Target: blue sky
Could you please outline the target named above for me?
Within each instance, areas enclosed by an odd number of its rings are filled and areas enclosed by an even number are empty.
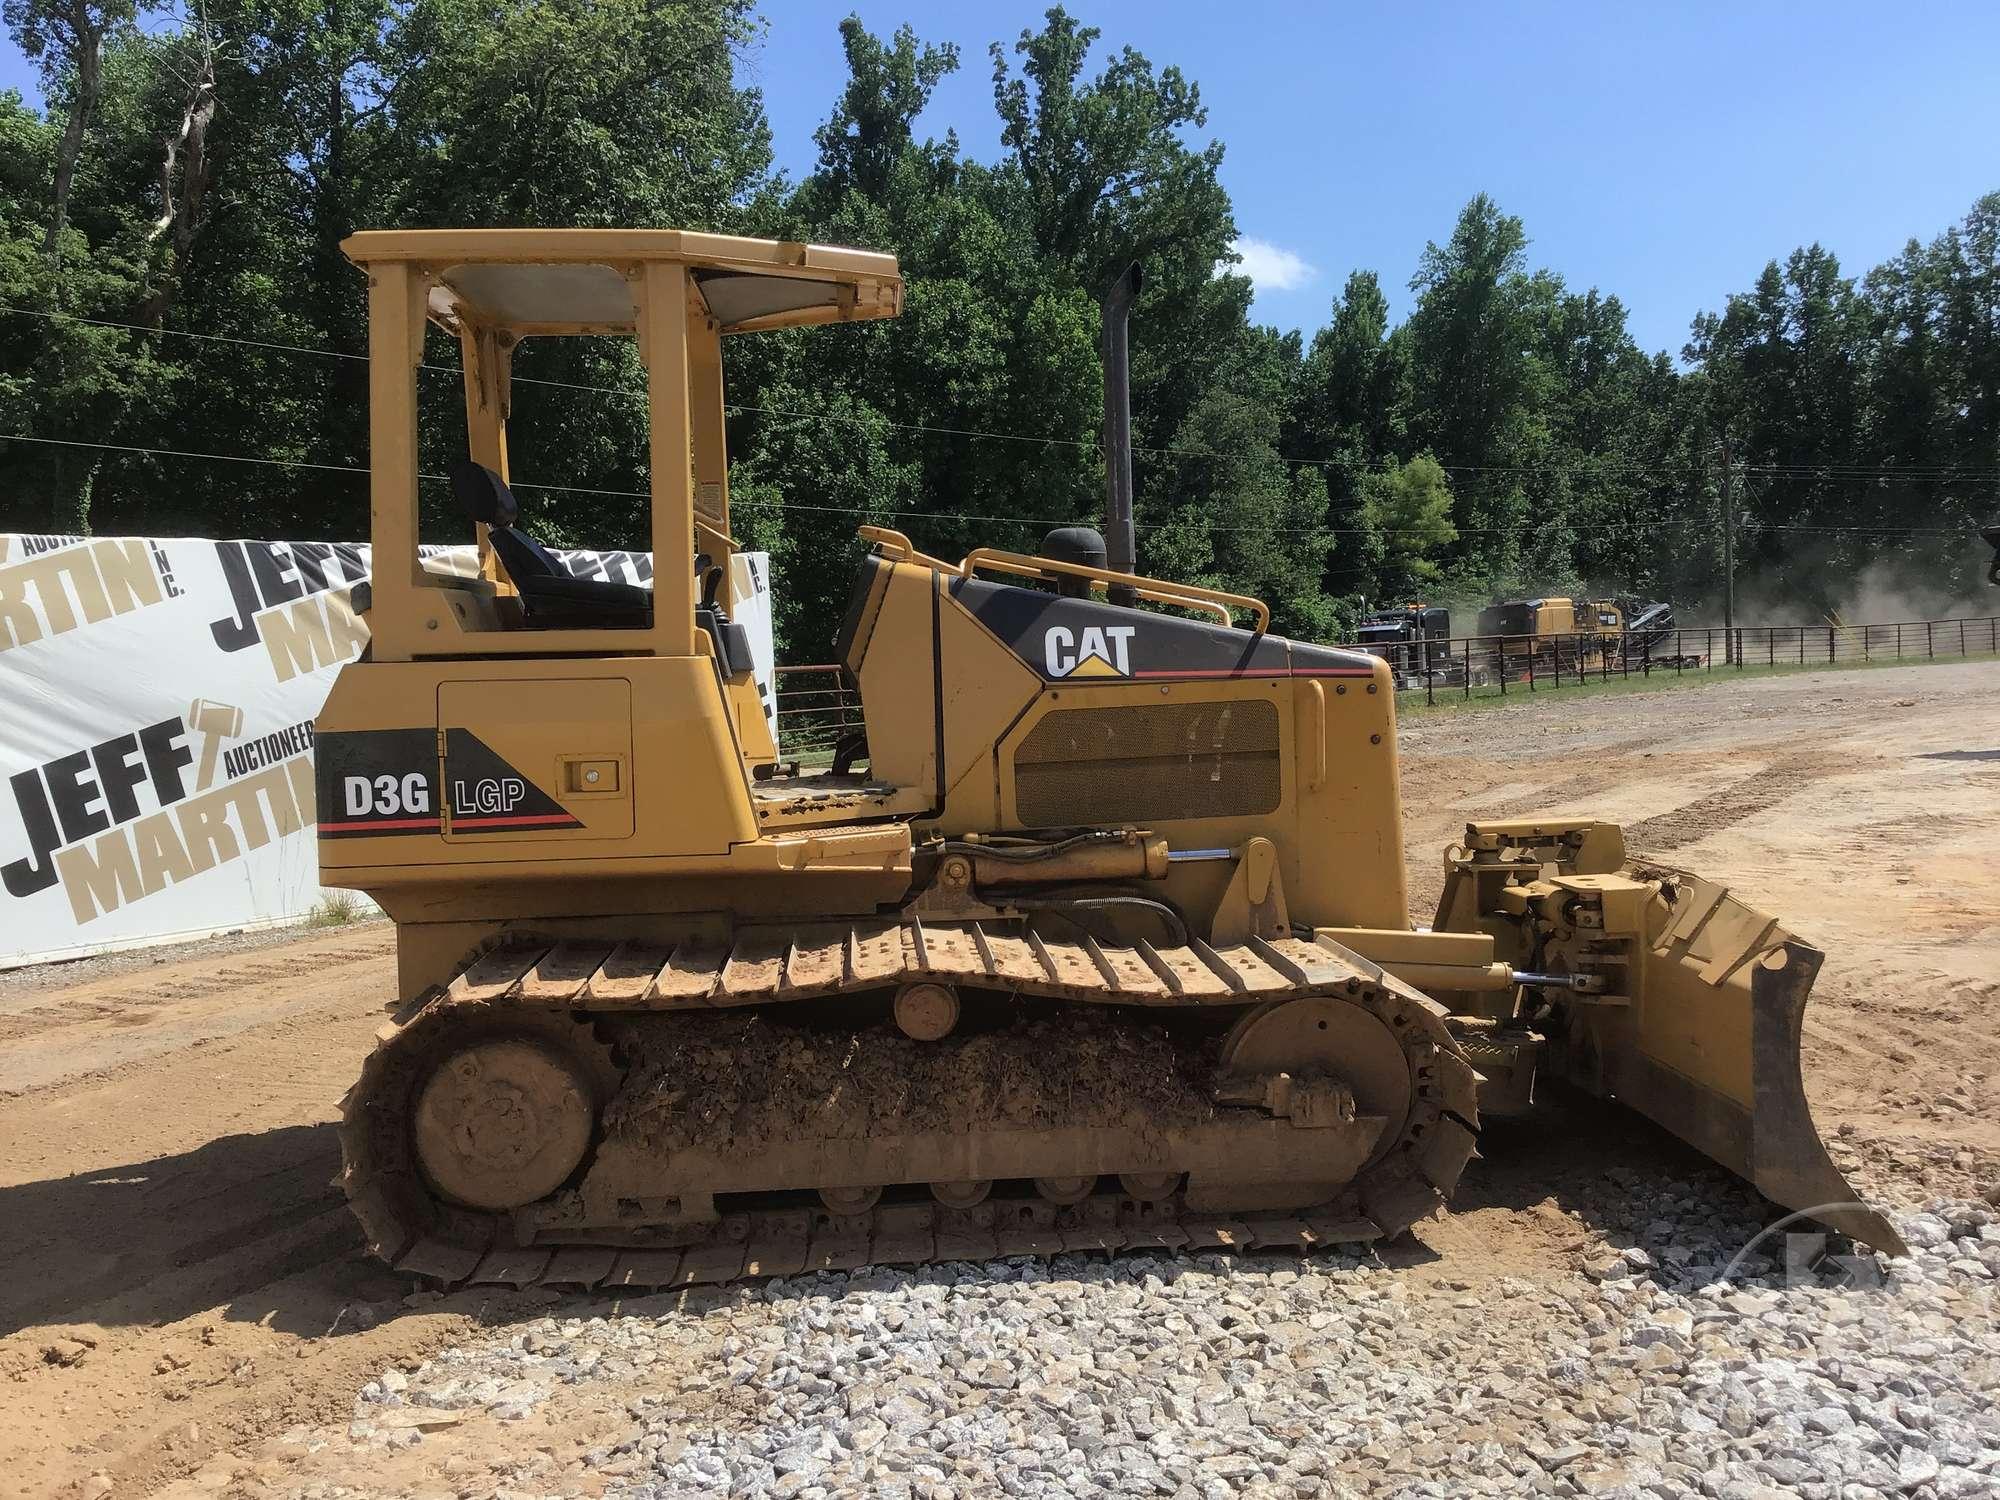
[[[1836,251],[1850,275],[1945,227],[2000,178],[2000,4],[1852,4],[1475,4],[1330,5],[1160,0],[1141,5],[1072,0],[1071,10],[1106,33],[1101,46],[1132,44],[1159,65],[1176,62],[1201,85],[1212,133],[1228,144],[1223,173],[1259,284],[1255,316],[1283,327],[1317,328],[1351,268],[1376,269],[1401,315],[1408,307],[1407,283],[1426,240],[1445,238],[1462,203],[1482,189],[1527,224],[1533,262],[1622,297],[1642,346],[1678,353],[1691,315],[1748,286],[1765,261],[1816,239]],[[907,19],[926,40],[958,42],[962,70],[943,84],[923,125],[934,135],[955,127],[969,153],[991,160],[998,149],[986,45],[1039,23],[1044,4],[767,0],[768,35],[748,66],[766,96],[779,163],[797,174],[812,164],[812,135],[845,75],[836,26],[851,8],[883,35]],[[32,85],[25,61],[0,41],[0,87]]]

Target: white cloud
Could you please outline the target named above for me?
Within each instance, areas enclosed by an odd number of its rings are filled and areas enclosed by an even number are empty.
[[[1241,263],[1226,269],[1249,278],[1259,292],[1279,292],[1295,290],[1308,284],[1317,276],[1317,268],[1293,252],[1258,238],[1245,236],[1232,241],[1231,247],[1241,258]]]

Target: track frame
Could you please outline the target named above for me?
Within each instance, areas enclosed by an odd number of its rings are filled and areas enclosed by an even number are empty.
[[[342,1105],[343,1185],[375,1253],[401,1270],[440,1284],[660,1288],[880,1265],[1147,1249],[1310,1251],[1392,1237],[1444,1205],[1475,1145],[1477,1078],[1447,1026],[1445,1008],[1337,945],[1261,937],[1227,947],[1065,942],[973,924],[912,921],[739,929],[729,944],[581,943],[514,933],[467,961],[452,980],[405,1005],[381,1030],[361,1077]],[[730,1208],[694,1222],[673,1213],[612,1226],[566,1222],[556,1196],[511,1212],[480,1212],[448,1203],[430,1187],[410,1143],[409,1108],[427,1073],[468,1039],[505,1034],[537,1039],[581,1058],[602,1089],[615,1091],[624,1066],[607,1036],[621,1018],[751,1006],[788,1006],[826,997],[883,995],[914,981],[972,986],[1051,1004],[1220,1009],[1236,1022],[1309,998],[1363,1011],[1397,1041],[1409,1069],[1410,1107],[1390,1139],[1370,1141],[1362,1167],[1316,1202],[1222,1211],[1192,1203],[1187,1190],[1142,1199],[1121,1191],[1112,1172],[1079,1204],[1002,1195],[968,1208],[892,1200],[850,1215],[793,1206]],[[571,1185],[588,1180],[595,1149]]]

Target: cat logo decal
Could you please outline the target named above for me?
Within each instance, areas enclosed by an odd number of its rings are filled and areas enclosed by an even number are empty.
[[[1076,677],[1127,677],[1131,676],[1130,643],[1136,626],[1085,626],[1079,632],[1061,624],[1047,628],[1044,646],[1047,675],[1057,679]]]

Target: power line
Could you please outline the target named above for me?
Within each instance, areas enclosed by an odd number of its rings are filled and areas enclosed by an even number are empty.
[[[180,329],[159,328],[50,310],[0,306],[0,312],[123,330],[152,335],[168,335],[204,341],[367,363],[369,355]]]
[[[210,453],[54,438],[22,434],[0,433],[0,442],[12,441],[106,451],[136,453],[145,455],[195,459],[365,475],[369,471],[351,466],[240,455]],[[420,477],[430,478],[441,477],[425,475]]]
[[[0,432],[0,441],[13,441],[160,457],[216,461],[367,476],[372,470],[355,466],[66,439]],[[811,513],[1024,525],[1077,525],[1074,519],[991,515],[870,507],[842,507],[748,497],[733,503],[732,510],[765,508]],[[610,498],[651,499],[651,493],[509,479],[509,488],[576,493]],[[1179,523],[1143,523],[1147,530],[1181,529],[1204,530],[1214,534],[1238,534],[1267,528],[1183,526]],[[1366,528],[1268,528],[1284,534],[1366,534]],[[447,483],[450,476],[419,471],[417,479]],[[1651,525],[1673,527],[1696,523],[1662,522]],[[1404,535],[1410,532],[1389,532],[1376,535]],[[1485,528],[1497,534],[1504,528]]]
[[[1737,472],[1775,477],[1820,477],[1852,480],[1879,478],[1923,482],[2000,483],[2000,471],[1935,465],[1761,464],[1737,464]],[[1101,441],[897,421],[878,413],[874,417],[727,402],[725,409],[733,413],[879,425],[899,431],[1095,451]],[[1700,473],[1700,463],[1666,468],[1638,461],[1585,458],[1562,464],[1514,465],[1439,463],[1446,473],[1515,475],[1618,474],[1650,478],[1687,479]],[[47,310],[0,306],[0,312],[119,329],[154,336],[171,336],[317,357],[367,362],[367,355],[295,344],[134,324]],[[646,394],[631,388],[516,375],[511,383],[638,399]],[[1135,445],[1133,451],[1152,457],[1219,459],[1231,456],[1210,450]],[[1339,461],[1328,457],[1275,455],[1271,457],[1290,466],[1335,467]],[[461,366],[420,363],[415,367],[423,372],[463,377]]]
[[[125,330],[153,336],[173,336],[310,356],[368,362],[371,356],[308,346],[126,323],[48,310],[0,306],[0,312]],[[903,430],[1013,442],[1095,449],[1099,444],[1095,439],[1083,440],[897,422],[885,417],[877,418],[883,425]],[[511,383],[540,386],[643,400],[645,392],[621,386],[607,386],[529,376],[511,376]],[[802,417],[828,421],[847,420],[865,423],[867,418],[832,413],[727,403],[729,411],[750,414]],[[419,362],[416,368],[424,372],[463,377],[462,367]]]
[[[0,432],[0,442],[12,441],[151,456],[214,461],[341,473],[366,478],[371,469],[346,465],[57,438]],[[1043,518],[909,510],[878,507],[842,507],[750,498],[735,502],[734,509],[768,508],[821,513],[1028,525],[1058,525],[1077,524],[1072,520],[1057,521]],[[651,499],[650,491],[606,489],[567,484],[509,480],[509,488],[539,491],[557,491],[612,498]],[[450,476],[419,471],[417,479],[447,483]],[[1249,528],[1207,528],[1227,534]]]
[[[832,506],[748,497],[733,503],[732,510],[773,509],[796,512],[919,520],[1038,526],[1080,524],[1073,519],[1029,517],[856,506]],[[357,466],[56,438],[0,432],[0,440],[150,456],[225,462],[367,476],[372,470]],[[1193,530],[1215,535],[1363,535],[1385,538],[1429,534],[1412,528],[1382,531],[1348,527],[1265,527],[1190,525],[1178,522],[1145,522],[1140,530]],[[1961,528],[1784,525],[1759,528],[1790,533],[1961,536]],[[1581,536],[1614,536],[1636,531],[1709,530],[1711,523],[1705,520],[1630,521],[1604,530],[1573,529]],[[651,499],[650,492],[587,487],[570,484],[509,480],[510,488],[543,492],[569,492],[609,498]],[[1458,530],[1458,537],[1513,534],[1519,527],[1483,527]],[[448,483],[447,475],[419,471],[417,479]]]

